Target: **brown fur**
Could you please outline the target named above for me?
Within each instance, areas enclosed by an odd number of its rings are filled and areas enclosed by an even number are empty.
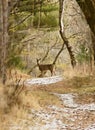
[[[39,68],[40,72],[41,70],[41,75],[44,71],[45,73],[48,69],[51,73],[51,77],[53,75],[54,69],[54,64],[39,64],[39,59],[37,59],[37,64]]]

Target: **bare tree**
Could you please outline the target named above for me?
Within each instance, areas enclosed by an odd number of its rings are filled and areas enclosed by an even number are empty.
[[[1,31],[0,29],[1,33],[0,31],[1,38],[0,41],[1,39],[0,44],[0,48],[1,46],[0,51],[1,51],[0,54],[0,68],[1,76],[3,84],[5,84],[6,80],[6,61],[7,51],[8,37],[8,1],[6,0],[0,0],[0,7],[1,5],[0,12],[0,16],[1,22],[0,20],[1,24]]]
[[[60,51],[62,51],[65,44],[66,47],[68,51],[70,56],[71,62],[72,67],[74,68],[76,64],[76,61],[73,53],[72,48],[69,44],[69,42],[65,35],[64,26],[63,22],[64,8],[63,9],[64,0],[59,0],[59,19],[60,33],[61,37],[63,41],[63,43],[64,45],[62,45],[62,47]],[[55,61],[57,59],[59,54],[61,53],[59,51],[58,56],[57,54]]]

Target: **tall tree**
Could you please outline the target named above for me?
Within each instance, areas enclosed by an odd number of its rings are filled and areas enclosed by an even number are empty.
[[[76,0],[78,3],[83,12],[90,27],[92,32],[92,47],[93,51],[94,63],[95,65],[95,0]]]
[[[6,80],[6,64],[7,52],[8,38],[8,0],[0,0],[0,8],[1,6],[0,11],[0,16],[1,22],[0,20],[1,24],[1,30],[0,35],[1,33],[1,37],[0,41],[1,39],[0,44],[1,46],[0,51],[1,49],[0,58],[0,68],[1,76],[3,84],[5,84]]]
[[[63,4],[64,6],[64,0],[59,0],[59,19],[60,33],[61,37],[63,41],[63,43],[64,45],[62,45],[62,51],[65,44],[66,47],[69,53],[72,67],[74,68],[76,64],[76,61],[73,53],[72,48],[69,44],[69,42],[67,38],[66,37],[64,29],[64,23],[63,19],[64,11]],[[58,54],[59,56],[59,53]],[[57,57],[56,56],[56,58],[57,58]]]

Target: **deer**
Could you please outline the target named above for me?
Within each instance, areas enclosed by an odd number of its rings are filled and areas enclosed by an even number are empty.
[[[41,64],[38,62],[42,59],[37,59],[37,67],[38,65],[40,72],[41,70],[41,75],[40,76],[46,75],[44,74],[49,70],[51,72],[51,76],[53,76],[54,70],[54,66],[55,64],[54,63],[50,64]]]

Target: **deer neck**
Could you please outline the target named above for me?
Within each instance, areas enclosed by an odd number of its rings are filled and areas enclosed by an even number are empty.
[[[39,61],[37,61],[37,65],[40,66]]]

